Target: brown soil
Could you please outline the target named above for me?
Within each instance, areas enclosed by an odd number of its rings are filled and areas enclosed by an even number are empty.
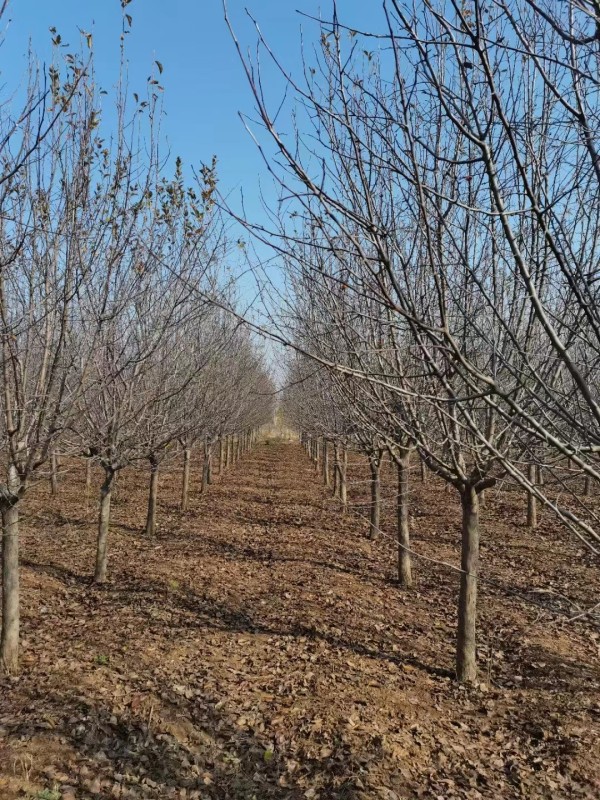
[[[0,680],[0,798],[232,798],[261,800],[291,798],[407,800],[411,798],[591,798],[600,796],[600,638],[596,616],[569,623],[568,616],[598,600],[600,585],[597,569],[547,514],[535,535],[522,527],[523,498],[508,491],[489,498],[483,528],[480,650],[481,685],[468,690],[455,684],[452,671],[458,574],[444,567],[415,561],[416,588],[406,593],[394,581],[394,539],[365,540],[365,523],[351,513],[342,518],[298,444],[272,442],[258,446],[202,496],[193,491],[189,513],[178,512],[179,472],[175,467],[162,476],[158,535],[149,542],[141,533],[145,516],[146,475],[132,470],[120,477],[110,544],[110,583],[100,588],[92,586],[95,502],[86,499],[83,466],[63,476],[57,499],[41,485],[28,498],[23,540],[23,651],[21,675]],[[415,551],[457,564],[459,536],[458,502],[435,481],[423,486],[414,475],[412,525]],[[383,530],[393,533],[392,474],[388,468]],[[364,464],[351,464],[354,481],[364,480]],[[359,502],[367,484],[356,483],[351,502]]]

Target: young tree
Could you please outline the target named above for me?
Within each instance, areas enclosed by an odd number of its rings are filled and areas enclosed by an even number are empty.
[[[93,274],[98,264],[86,260],[89,243],[88,225],[94,224],[91,191],[92,175],[98,164],[97,101],[90,64],[70,53],[62,67],[57,63],[50,68],[50,89],[40,89],[41,76],[34,71],[23,110],[15,117],[4,114],[0,156],[3,165],[0,180],[0,245],[1,407],[0,414],[4,475],[0,487],[0,512],[2,516],[2,553],[3,593],[0,660],[7,671],[17,670],[19,638],[19,507],[24,494],[49,457],[59,436],[71,423],[81,383],[75,376],[78,360],[85,365],[90,349],[76,352],[73,344],[79,322],[79,290]]]

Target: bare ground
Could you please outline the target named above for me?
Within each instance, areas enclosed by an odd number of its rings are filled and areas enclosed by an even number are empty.
[[[600,635],[594,616],[571,622],[566,618],[599,599],[599,571],[546,514],[535,536],[522,527],[522,498],[503,492],[489,498],[483,529],[480,645],[481,685],[467,691],[452,679],[457,573],[425,561],[415,563],[416,589],[404,593],[394,581],[394,540],[366,541],[364,522],[351,513],[342,517],[297,444],[271,442],[258,447],[201,496],[193,492],[190,512],[178,512],[179,476],[176,467],[163,475],[158,535],[149,542],[141,533],[145,513],[146,475],[132,470],[121,476],[110,544],[110,584],[100,588],[90,585],[94,548],[94,498],[86,499],[83,468],[72,469],[62,479],[59,498],[51,498],[43,485],[28,498],[23,547],[23,662],[20,676],[0,679],[0,798],[86,798],[291,798],[407,800],[411,798],[595,798],[600,796]],[[416,551],[457,564],[459,535],[458,502],[435,481],[413,483],[413,538]],[[382,528],[394,531],[390,488]],[[352,464],[353,478],[363,480],[364,465]],[[367,484],[356,483],[353,504]]]

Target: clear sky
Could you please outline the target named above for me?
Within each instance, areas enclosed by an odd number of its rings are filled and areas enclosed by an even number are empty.
[[[186,164],[206,162],[216,153],[219,161],[218,172],[222,188],[233,191],[242,187],[251,213],[258,213],[259,179],[264,170],[255,147],[237,115],[239,110],[252,112],[252,102],[242,69],[223,19],[222,0],[133,0],[126,9],[134,19],[127,46],[131,90],[144,95],[145,83],[156,58],[165,66],[161,79],[165,89],[163,130],[173,155],[180,155]],[[98,80],[106,88],[114,85],[118,71],[119,47],[122,14],[119,0],[11,0],[8,11],[9,23],[0,53],[1,81],[12,88],[26,70],[28,41],[42,60],[49,58],[51,52],[49,27],[55,26],[65,41],[77,46],[80,28],[93,33]],[[259,22],[269,42],[290,67],[299,66],[301,26],[308,41],[318,33],[316,24],[300,16],[295,9],[330,17],[331,3],[317,0],[229,0],[228,7],[241,41],[248,45],[254,44],[256,37],[244,11],[247,6]],[[368,25],[371,14],[364,8],[377,9],[379,5],[359,0],[340,0],[339,7],[343,17]]]
[[[253,103],[239,59],[224,20],[222,0],[134,0],[126,7],[134,21],[126,42],[130,91],[145,95],[146,82],[156,59],[163,64],[164,110],[162,129],[172,156],[180,156],[186,165],[199,166],[217,155],[220,186],[238,209],[241,190],[247,215],[257,223],[265,220],[260,197],[275,198],[275,192],[257,150],[239,118],[238,111],[252,115]],[[48,63],[52,53],[50,27],[54,27],[76,52],[80,45],[80,29],[93,34],[96,72],[99,84],[108,90],[115,85],[118,75],[122,13],[120,0],[11,0],[4,22],[5,33],[0,52],[0,85],[13,89],[25,75],[29,42],[40,61]],[[268,42],[290,71],[298,70],[301,63],[301,30],[307,47],[319,37],[318,24],[297,13],[297,8],[308,14],[331,19],[330,0],[228,0],[228,9],[239,40],[247,48],[256,44],[256,33],[245,12],[246,6],[256,19]],[[380,0],[338,0],[338,10],[344,22],[373,30],[374,17],[381,22]],[[243,310],[257,298],[256,286],[247,272],[238,285]],[[282,356],[278,348],[267,347],[276,376],[280,378]],[[258,255],[263,261],[273,254],[258,244]],[[271,280],[279,284],[277,265],[270,265]],[[269,84],[273,99],[279,101],[279,88]],[[104,109],[105,122],[111,123],[111,105]]]

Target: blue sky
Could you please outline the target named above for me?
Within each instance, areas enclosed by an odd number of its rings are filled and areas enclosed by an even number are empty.
[[[173,157],[180,156],[186,165],[199,166],[217,155],[220,186],[238,209],[241,190],[248,215],[255,222],[265,221],[260,195],[273,200],[275,191],[256,148],[237,115],[239,111],[252,115],[253,103],[243,71],[223,18],[222,0],[133,0],[126,9],[134,21],[126,41],[130,91],[145,95],[146,81],[156,60],[162,62],[165,114],[161,127]],[[79,50],[80,29],[93,34],[96,72],[100,86],[110,91],[117,81],[122,15],[120,0],[11,0],[4,22],[5,34],[0,51],[0,84],[13,90],[25,76],[29,41],[39,60],[48,63],[52,55],[50,27],[55,27],[63,40]],[[256,44],[256,33],[244,10],[249,8],[275,52],[292,72],[300,67],[300,33],[302,28],[305,44],[318,39],[318,24],[300,16],[295,10],[329,19],[332,3],[315,0],[228,0],[228,9],[239,39],[245,48]],[[343,21],[373,29],[373,17],[379,18],[380,1],[372,4],[361,0],[339,0],[338,8]],[[247,271],[238,283],[242,310],[257,299],[257,288]],[[280,379],[282,355],[278,347],[267,346],[275,375]],[[272,262],[268,271],[276,286],[280,284],[278,265]],[[256,251],[262,262],[271,258],[272,252],[259,244]],[[111,123],[111,103],[103,110],[106,123]],[[266,308],[260,301],[250,316],[256,317],[257,309]],[[274,101],[280,94],[269,82]],[[247,240],[247,234],[240,229],[239,235]]]
[[[158,60],[165,66],[161,78],[165,91],[164,100],[166,115],[162,127],[173,155],[180,155],[187,165],[208,162],[214,153],[219,159],[218,171],[222,188],[233,191],[242,187],[250,212],[259,214],[259,180],[262,174],[264,188],[268,191],[262,164],[255,147],[238,117],[238,111],[252,112],[252,102],[239,61],[224,22],[221,0],[132,0],[127,9],[134,19],[127,44],[131,90],[143,94],[154,61]],[[0,52],[1,81],[10,87],[15,86],[26,69],[29,39],[40,60],[49,59],[51,52],[49,27],[55,26],[65,42],[78,46],[78,28],[93,32],[98,81],[107,89],[114,85],[118,70],[121,9],[119,0],[11,0],[8,11],[10,20]],[[296,14],[297,7],[308,13],[329,15],[331,3],[306,0],[228,0],[229,11],[242,42],[249,46],[257,39],[244,12],[246,5],[258,20],[269,42],[291,68],[299,64],[301,25],[308,40],[317,34],[317,25]],[[367,24],[371,15],[360,0],[341,0],[339,8],[344,17]]]

